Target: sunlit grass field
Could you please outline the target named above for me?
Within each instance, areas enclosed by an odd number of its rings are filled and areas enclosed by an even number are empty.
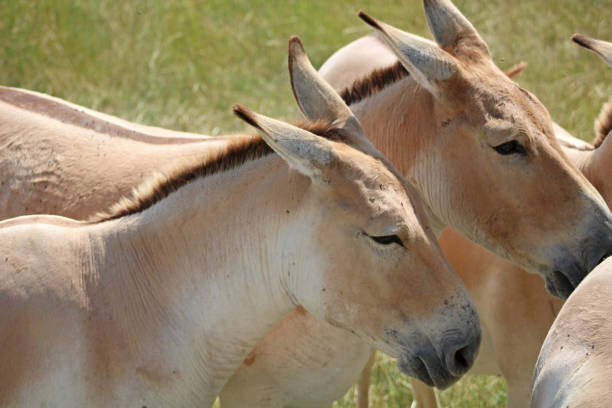
[[[289,85],[286,64],[287,39],[293,34],[300,35],[315,66],[321,65],[336,49],[371,31],[355,14],[360,9],[408,31],[429,37],[420,0],[359,1],[185,0],[160,1],[44,0],[7,0],[0,3],[0,84],[36,90],[133,121],[205,134],[221,134],[243,129],[243,124],[231,114],[231,105],[241,103],[270,116],[292,118],[298,114]],[[593,137],[593,121],[602,105],[612,93],[612,71],[594,55],[572,44],[568,37],[577,31],[612,41],[612,0],[456,0],[457,5],[473,23],[488,43],[498,65],[507,68],[520,61],[528,62],[528,68],[518,81],[538,96],[549,109],[554,119],[576,136],[589,140]],[[502,378],[470,377],[440,394],[443,405],[450,407],[499,407],[505,404],[505,387]],[[392,360],[379,355],[372,377],[371,401],[373,407],[410,406],[411,394],[408,379],[399,374]],[[353,407],[357,398],[351,390],[336,407]]]

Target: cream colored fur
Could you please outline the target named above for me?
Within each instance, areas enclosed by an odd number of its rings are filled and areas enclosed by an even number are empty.
[[[474,141],[466,135],[458,145],[451,146],[458,133],[445,133],[446,144],[436,145],[445,126],[438,126],[454,115],[440,98],[433,98],[411,78],[406,78],[352,106],[374,144],[390,158],[406,176],[418,186],[433,214],[433,224],[439,226],[450,225],[465,236],[524,266],[530,266],[491,244],[490,239],[476,233],[478,217],[462,220],[462,211],[468,211],[469,202],[494,197],[501,191],[491,189],[484,194],[475,192],[474,186],[463,184],[477,174],[488,173],[490,186],[504,183],[504,174],[483,170],[488,164],[478,162],[483,159],[478,148],[467,147]],[[317,325],[312,317],[293,315],[255,347],[250,358],[224,388],[222,396],[223,407],[254,406],[279,406],[323,407],[340,397],[360,378],[359,367],[366,366],[368,348],[355,339]],[[386,65],[393,65],[398,59],[385,45],[382,34],[376,33],[353,42],[335,54],[321,67],[320,72],[339,90],[354,80]],[[554,317],[549,311],[558,309],[560,302],[546,292],[541,277],[529,274],[525,278],[536,285],[535,292],[543,301],[543,306],[536,311],[550,320],[536,325],[532,338],[535,344],[543,340],[546,329]],[[508,359],[503,373],[516,378],[517,384],[510,387],[510,400],[520,397],[516,406],[525,406],[524,390],[529,388],[529,379],[525,377],[523,369],[510,354],[501,352],[499,357]],[[483,331],[482,357],[475,362],[484,372],[499,374],[500,370],[494,355],[493,340],[503,341],[505,337],[491,334],[497,327]],[[563,131],[551,122],[547,113],[541,112],[547,123],[544,134],[530,136],[531,142],[547,144],[556,151],[555,156],[574,175],[579,172],[567,162],[554,135]],[[457,254],[472,254],[473,248],[486,254],[518,276],[520,268],[472,244],[458,247]],[[413,382],[422,407],[437,406],[436,398],[431,389],[419,382]],[[455,263],[454,267],[462,273],[481,272],[488,263],[478,263],[478,254],[473,254],[476,265]],[[473,294],[483,306],[481,318],[495,326],[495,315],[486,312],[487,291]],[[557,193],[559,188],[554,185],[548,185],[550,174],[545,172],[533,187]],[[464,192],[449,203],[445,183],[450,181]],[[500,285],[497,290],[502,291],[504,286],[475,273],[476,282],[470,282],[475,290],[478,285]],[[516,205],[542,205],[543,201],[529,201],[530,192],[525,190]],[[538,352],[527,343],[525,365],[533,364]],[[582,175],[577,175],[583,184],[602,206],[602,200]],[[504,83],[510,82],[497,70],[486,75]],[[513,174],[511,183],[514,189],[521,189],[520,176]],[[567,139],[564,143],[590,149],[579,141]],[[367,407],[367,396],[360,396],[359,407]],[[543,218],[534,218],[533,227],[542,226]],[[503,279],[515,279],[514,275],[503,274]],[[308,327],[309,339],[305,338],[303,327]],[[507,222],[517,222],[520,218],[508,217]],[[484,272],[494,276],[496,268]],[[503,201],[496,201],[495,206],[503,206]],[[318,390],[302,394],[300,390]],[[469,129],[479,134],[479,127]],[[469,111],[470,101],[464,104]],[[463,244],[469,241],[459,238]],[[513,347],[508,341],[506,347]]]
[[[148,205],[121,216],[88,223],[52,216],[26,216],[0,222],[0,249],[5,260],[0,265],[0,405],[7,407],[59,406],[66,407],[193,407],[210,406],[223,385],[257,343],[298,304],[317,317],[358,336],[406,362],[418,359],[413,353],[444,346],[442,332],[460,333],[477,348],[480,329],[468,293],[443,257],[432,232],[420,223],[424,217],[415,193],[376,150],[366,153],[369,145],[356,121],[337,95],[326,93],[319,77],[307,70],[305,77],[293,78],[297,101],[307,112],[314,102],[319,112],[340,125],[351,123],[340,143],[235,106],[235,112],[255,128],[278,155],[268,154],[233,163],[234,167],[190,179]],[[138,202],[146,202],[144,195],[161,189],[169,180],[153,180],[159,185],[137,190]],[[401,243],[381,244],[374,237],[394,234]],[[432,331],[437,335],[416,345],[409,341]],[[473,321],[465,331],[464,319]],[[297,63],[306,63],[305,54]]]

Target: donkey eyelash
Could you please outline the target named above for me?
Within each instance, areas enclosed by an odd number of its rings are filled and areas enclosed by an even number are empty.
[[[513,141],[506,142],[492,148],[497,152],[502,155],[508,155],[515,154],[526,155],[527,151],[525,147],[516,140],[511,140]]]
[[[404,243],[398,235],[378,236],[372,236],[368,235],[369,238],[382,245],[389,245],[396,244],[402,247],[405,247]]]

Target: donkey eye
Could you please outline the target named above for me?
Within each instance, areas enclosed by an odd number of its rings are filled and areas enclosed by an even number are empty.
[[[368,235],[371,239],[378,243],[383,245],[387,245],[396,244],[402,246],[400,247],[405,247],[403,242],[400,237],[396,235],[380,236],[370,236]]]
[[[526,151],[525,147],[515,140],[510,141],[497,146],[493,147],[499,154],[504,155],[517,154],[526,155],[527,151]]]

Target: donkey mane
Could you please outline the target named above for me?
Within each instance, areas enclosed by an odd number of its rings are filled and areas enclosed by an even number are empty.
[[[376,69],[369,74],[357,80],[350,86],[341,91],[340,95],[343,100],[349,106],[362,100],[389,86],[410,75],[408,71],[403,66],[399,60],[396,63],[388,67]]]
[[[133,189],[132,194],[121,198],[105,212],[100,212],[91,217],[88,222],[97,223],[119,218],[144,211],[192,181],[239,167],[244,164],[271,154],[273,151],[258,134],[246,134],[229,138],[225,149],[209,156],[204,158],[202,162],[195,164],[180,163],[167,171],[154,173],[137,187]],[[318,121],[311,123],[296,122],[296,126],[329,140],[344,142],[346,140],[341,130],[334,127],[328,122]]]
[[[603,142],[608,134],[612,131],[612,97],[608,102],[604,104],[600,113],[595,123],[596,138],[593,142],[594,147],[599,147]]]

